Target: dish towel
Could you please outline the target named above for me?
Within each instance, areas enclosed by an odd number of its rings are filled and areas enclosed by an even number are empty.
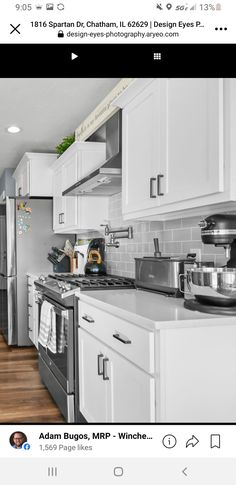
[[[57,353],[56,336],[56,317],[53,306],[48,301],[44,301],[41,308],[40,327],[38,342],[44,347],[49,349],[53,353]]]
[[[48,340],[47,347],[52,353],[56,354],[57,352],[57,345],[56,326],[56,315],[52,306],[51,313],[51,327]]]
[[[48,302],[44,301],[41,308],[40,325],[38,341],[42,346],[46,348],[48,344],[50,333],[51,333],[52,319],[53,306]]]

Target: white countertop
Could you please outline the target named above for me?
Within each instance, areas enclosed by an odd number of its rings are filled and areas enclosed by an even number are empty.
[[[118,317],[129,321],[135,324],[146,328],[150,330],[159,329],[205,326],[232,324],[236,324],[236,316],[227,316],[215,315],[193,311],[184,308],[184,300],[181,298],[166,297],[162,295],[140,290],[130,289],[124,290],[112,290],[82,291],[77,294],[80,300],[95,306],[100,309],[108,312]]]

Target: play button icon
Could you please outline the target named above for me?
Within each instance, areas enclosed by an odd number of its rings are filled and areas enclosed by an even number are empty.
[[[77,57],[78,59],[78,55],[72,52],[71,55],[71,60],[75,60]]]

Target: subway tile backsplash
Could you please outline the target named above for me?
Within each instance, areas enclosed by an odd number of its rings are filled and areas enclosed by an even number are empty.
[[[211,260],[217,265],[222,265],[226,262],[223,248],[217,248],[214,246],[202,244],[198,224],[202,216],[162,222],[156,221],[151,222],[131,221],[123,221],[121,206],[121,194],[116,194],[110,198],[109,205],[109,222],[112,227],[116,227],[132,225],[134,232],[134,237],[132,240],[124,239],[120,239],[120,248],[107,248],[106,258],[107,262],[107,272],[115,274],[130,277],[134,277],[135,266],[134,261],[135,257],[149,256],[153,255],[154,251],[153,238],[158,237],[162,254],[166,256],[175,255],[185,256],[192,249],[201,249],[202,255],[202,260]]]

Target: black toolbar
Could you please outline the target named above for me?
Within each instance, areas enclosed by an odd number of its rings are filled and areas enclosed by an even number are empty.
[[[236,44],[144,44],[108,44],[82,44],[1,44],[0,48],[1,62],[1,77],[35,77],[39,78],[48,77],[64,78],[73,77],[172,77],[236,77],[236,65],[234,61],[236,50]]]

